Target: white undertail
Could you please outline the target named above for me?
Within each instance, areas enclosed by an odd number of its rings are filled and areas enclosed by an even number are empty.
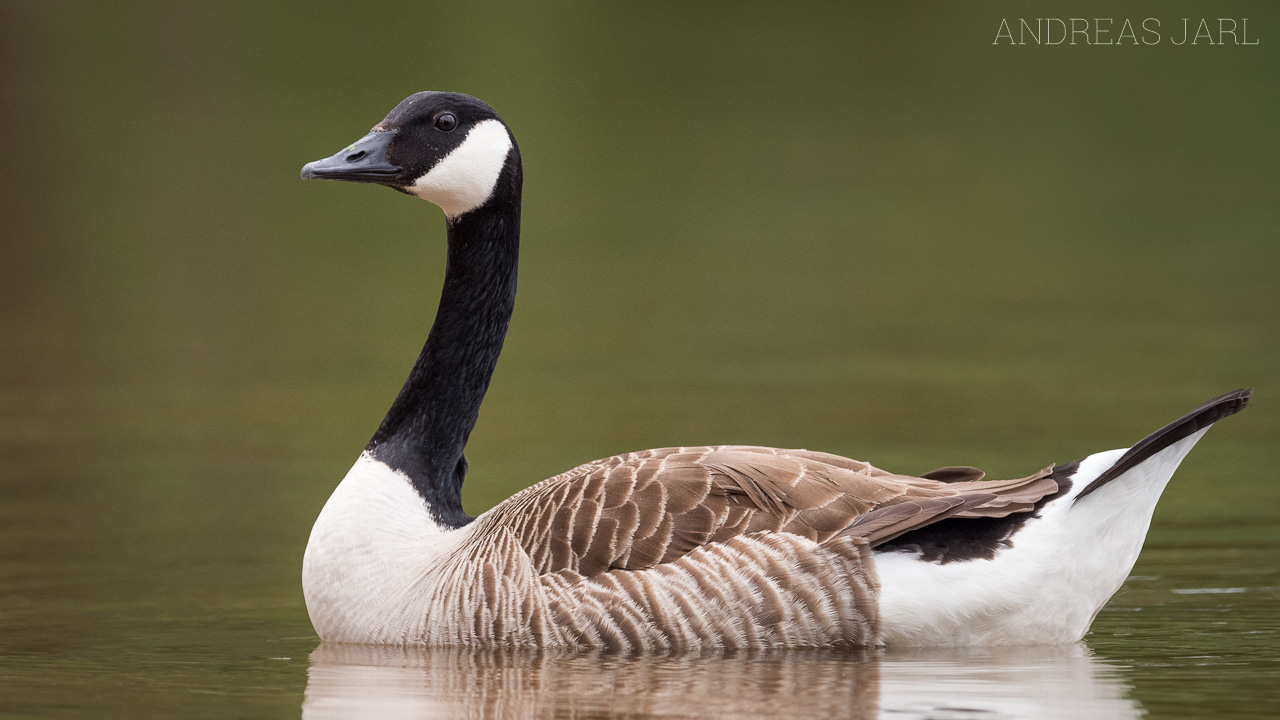
[[[1140,553],[1158,499],[1180,462],[1206,431],[1206,427],[1174,443],[1077,501],[1078,494],[1123,456],[1124,449],[1094,454],[1083,460],[1072,478],[1072,490],[1044,505],[1038,517],[1030,520],[1010,539],[1013,546],[999,550],[993,559],[974,559],[943,564],[920,561],[918,553],[884,552],[874,555],[882,587],[880,602],[883,642],[888,645],[1024,645],[1072,642],[1081,639],[1100,610],[1122,585]]]

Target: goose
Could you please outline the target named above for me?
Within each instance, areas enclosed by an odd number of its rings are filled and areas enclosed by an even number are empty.
[[[523,165],[513,134],[492,107],[471,96],[447,92],[418,92],[405,99],[363,137],[331,157],[304,165],[301,177],[380,184],[429,201],[444,210],[448,259],[439,306],[424,347],[379,428],[319,513],[305,551],[301,579],[309,618],[323,642],[388,645],[569,647],[635,651],[819,647],[1040,645],[1077,642],[1125,579],[1139,555],[1157,500],[1179,463],[1212,424],[1246,407],[1252,390],[1238,390],[1209,401],[1128,448],[1103,452],[1014,479],[991,481],[973,467],[946,467],[918,476],[891,473],[859,461],[818,451],[750,446],[671,447],[598,459],[528,487],[473,519],[463,509],[460,490],[469,468],[464,449],[497,362],[515,303]]]

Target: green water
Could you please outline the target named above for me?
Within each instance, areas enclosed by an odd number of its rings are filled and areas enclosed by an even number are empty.
[[[0,245],[0,717],[580,717],[919,716],[1270,717],[1280,713],[1280,410],[1280,132],[1280,15],[1272,4],[1082,3],[1037,11],[1059,17],[1248,17],[1259,46],[992,47],[1000,18],[1023,16],[1022,4],[894,4],[891,9],[789,5],[593,4],[88,4],[36,2],[0,5],[1,130],[5,142]],[[299,182],[298,168],[355,140],[406,94],[419,89],[463,90],[492,102],[514,128],[527,165],[520,300],[505,353],[471,442],[466,504],[473,515],[527,484],[596,457],[654,446],[732,442],[824,449],[910,473],[963,462],[1005,477],[1130,443],[1209,397],[1244,385],[1258,388],[1254,406],[1214,429],[1188,459],[1160,503],[1142,559],[1081,647],[1034,650],[647,658],[316,648],[298,582],[309,525],[397,391],[429,325],[443,269],[443,223],[435,208],[381,188]]]

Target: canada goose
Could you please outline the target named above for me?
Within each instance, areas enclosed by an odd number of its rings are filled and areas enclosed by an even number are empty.
[[[1012,480],[988,481],[973,467],[946,467],[918,477],[889,473],[862,462],[819,452],[747,446],[687,447],[650,450],[591,462],[527,488],[478,517],[466,516],[459,492],[468,467],[463,452],[501,349],[515,299],[523,165],[514,138],[492,107],[464,94],[421,91],[404,100],[364,137],[334,156],[305,165],[301,177],[378,183],[427,200],[444,209],[448,239],[446,276],[434,325],[404,386],[364,451],[325,505],[312,530],[303,563],[304,594],[311,621],[323,641],[374,644],[583,646],[638,650],[809,646],[1053,644],[1079,640],[1136,561],[1158,497],[1181,460],[1212,423],[1246,407],[1252,391],[1240,390],[1212,400],[1133,446]]]

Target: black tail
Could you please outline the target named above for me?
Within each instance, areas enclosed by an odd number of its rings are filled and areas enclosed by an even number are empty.
[[[1245,408],[1251,399],[1252,389],[1241,389],[1213,399],[1150,435],[1131,447],[1115,464],[1092,482],[1074,498],[1076,502],[1169,446]]]

